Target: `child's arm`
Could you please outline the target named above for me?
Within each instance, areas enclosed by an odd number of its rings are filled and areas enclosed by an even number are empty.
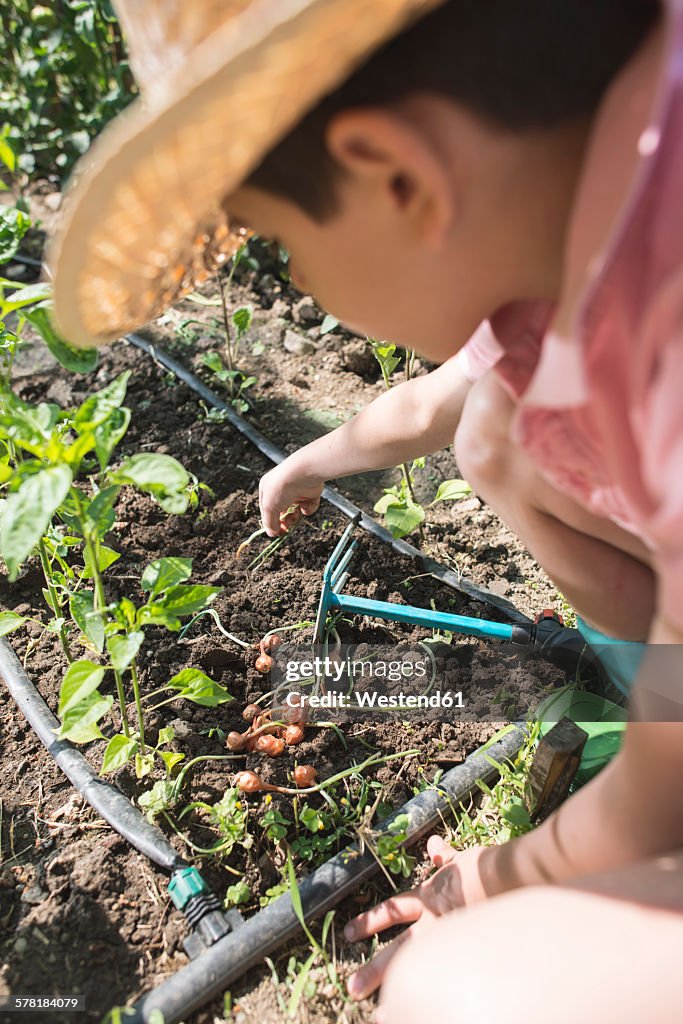
[[[394,926],[430,918],[522,886],[566,883],[584,876],[610,870],[683,848],[683,713],[683,632],[659,617],[650,633],[650,649],[645,656],[633,696],[633,713],[642,720],[630,722],[622,749],[608,767],[563,805],[537,829],[502,846],[472,848],[458,854],[437,836],[430,837],[428,851],[439,870],[417,889],[399,895],[356,917],[345,929],[346,938],[357,940]],[[349,987],[356,999],[365,996],[380,985],[391,956],[391,946],[355,973]]]
[[[270,536],[274,536],[287,530],[279,518],[293,505],[297,505],[303,513],[309,515],[317,509],[326,480],[368,471],[389,468],[444,448],[451,444],[471,382],[463,371],[457,354],[430,374],[398,385],[379,397],[354,417],[335,430],[298,450],[262,477],[259,496],[262,520]]]

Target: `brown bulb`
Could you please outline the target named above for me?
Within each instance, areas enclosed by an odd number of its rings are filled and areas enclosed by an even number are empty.
[[[231,731],[226,738],[226,745],[231,751],[236,752],[242,751],[246,744],[248,737],[246,734],[242,734],[236,731]]]
[[[311,765],[299,765],[294,770],[293,775],[296,786],[302,788],[307,788],[313,786],[316,781],[316,777],[317,773],[315,767]]]
[[[246,770],[241,772],[236,776],[235,783],[238,788],[243,792],[256,792],[261,791],[264,787],[262,780],[255,772]]]
[[[262,734],[255,739],[255,750],[259,752],[264,753],[270,757],[276,757],[282,754],[285,745],[284,740],[279,737],[269,734]]]
[[[286,745],[295,745],[300,743],[304,737],[304,727],[300,724],[291,724],[285,728],[283,735],[284,741]]]

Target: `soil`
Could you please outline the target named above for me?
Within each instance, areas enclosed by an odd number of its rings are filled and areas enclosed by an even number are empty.
[[[48,1019],[96,1022],[109,1007],[131,1002],[184,965],[185,919],[168,903],[164,877],[93,813],[58,770],[5,690],[0,688],[1,776],[0,917],[3,927],[0,993],[85,994],[87,1013]],[[198,509],[182,517],[165,515],[151,500],[128,489],[122,492],[109,544],[122,554],[107,574],[107,595],[141,597],[136,581],[147,563],[165,554],[193,557],[192,580],[224,587],[214,606],[225,628],[251,643],[272,628],[315,618],[323,567],[346,522],[342,515],[324,504],[260,567],[251,571],[234,551],[258,527],[258,480],[270,465],[233,427],[210,418],[193,393],[135,348],[121,342],[103,352],[98,370],[85,379],[62,372],[38,345],[27,348],[17,367],[16,386],[23,398],[74,405],[126,368],[132,370],[126,403],[134,415],[121,454],[150,450],[173,454],[206,485]],[[287,452],[334,427],[380,394],[384,386],[365,342],[338,329],[321,335],[322,311],[288,290],[268,249],[257,250],[260,266],[241,268],[230,291],[230,309],[249,303],[254,309],[253,323],[241,346],[238,365],[258,380],[247,393],[250,420]],[[220,800],[238,767],[257,769],[265,781],[286,785],[294,762],[315,764],[321,779],[377,751],[385,754],[416,747],[420,755],[376,769],[367,778],[380,785],[383,804],[398,807],[441,769],[453,767],[494,732],[496,725],[475,713],[466,721],[447,714],[438,719],[355,720],[342,726],[347,748],[333,729],[310,727],[301,746],[272,761],[257,753],[197,766],[183,790],[182,802]],[[149,713],[146,728],[152,740],[163,725],[176,728],[174,747],[188,756],[225,753],[224,734],[245,727],[240,711],[268,688],[253,666],[254,655],[225,639],[207,616],[184,637],[151,627],[140,657],[142,692],[151,693],[187,664],[201,668],[227,688],[235,701],[210,710],[179,701]],[[421,548],[531,614],[561,600],[528,553],[480,500],[474,497],[430,509]],[[351,593],[478,616],[503,617],[438,583],[373,539],[361,534],[348,588]],[[517,713],[509,695],[562,682],[559,672],[544,662],[512,660],[478,640],[457,640],[452,649],[456,682],[472,699],[500,695],[509,716]],[[252,914],[267,890],[281,880],[284,850],[267,841],[257,822],[269,805],[292,817],[291,799],[248,796],[252,849],[235,848],[227,859],[199,858],[196,863],[219,896],[244,873],[253,896],[242,912]],[[226,1017],[221,999],[190,1017],[187,1024],[227,1020],[268,1024],[284,1021],[289,988],[265,967],[253,970],[232,987],[232,1013]],[[10,639],[41,694],[54,711],[65,664],[56,637],[30,622]],[[201,353],[219,347],[202,326],[191,345],[179,338],[178,329],[190,317],[204,324],[221,309],[185,301],[145,332],[206,380],[212,376],[201,364]],[[313,985],[297,1011],[302,1021],[371,1021],[374,1001],[352,1004],[328,989],[314,970]],[[360,909],[390,893],[381,880],[367,885],[338,909],[333,926],[336,962],[342,981],[370,950],[369,942],[351,946],[343,939],[342,924]],[[38,565],[29,561],[14,585],[0,578],[1,607],[46,620]],[[416,643],[425,632],[358,618],[339,626],[344,643]],[[395,472],[337,481],[340,489],[369,512]],[[429,457],[417,488],[427,502],[441,480],[459,475],[451,451]],[[182,829],[199,846],[216,842],[199,813],[183,818]],[[131,798],[149,787],[159,774],[139,782],[126,767],[114,779]],[[286,980],[288,956],[306,957],[305,942],[273,959],[276,972]],[[403,888],[424,876],[427,866],[420,846],[416,874]],[[86,753],[99,767],[103,744],[92,744]],[[190,856],[181,838],[165,828],[177,849]],[[216,286],[207,285],[201,294],[215,299]]]

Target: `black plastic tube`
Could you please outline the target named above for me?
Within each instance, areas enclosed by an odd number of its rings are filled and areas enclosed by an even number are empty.
[[[155,1011],[160,1011],[165,1024],[177,1024],[211,999],[219,995],[242,974],[280,946],[295,939],[301,930],[289,893],[285,893],[232,932],[225,936],[158,987],[142,997],[125,1019],[128,1024],[153,1024]],[[526,735],[522,726],[516,724],[496,743],[472,754],[460,765],[453,768],[440,780],[438,788],[423,791],[398,810],[382,825],[382,832],[398,814],[407,814],[409,819],[407,846],[441,823],[442,817],[469,797],[476,788],[478,781],[491,782],[498,774],[495,764],[514,758],[525,741]],[[367,849],[363,851],[354,843],[298,883],[304,918],[309,922],[323,914],[358,889],[361,884],[379,870],[376,859]]]
[[[177,868],[187,866],[187,862],[173,849],[163,832],[147,821],[143,814],[114,786],[98,776],[87,760],[70,742],[58,739],[54,731],[61,725],[48,707],[25,672],[11,646],[4,640],[0,640],[0,673],[17,705],[51,756],[70,781],[97,813],[136,849],[169,874]]]
[[[365,513],[338,491],[328,485],[323,490],[323,498],[350,518],[360,514],[359,524],[362,529],[376,537],[399,554],[416,560],[419,566],[446,585],[474,599],[495,608],[505,614],[511,622],[521,625],[531,625],[531,620],[506,599],[490,592],[465,579],[402,539],[394,538],[391,532]],[[129,343],[150,355],[158,364],[184,382],[208,404],[224,413],[227,420],[264,455],[277,465],[286,458],[286,454],[250,423],[236,412],[233,407],[222,399],[190,371],[166,352],[138,334],[132,333],[125,338]]]

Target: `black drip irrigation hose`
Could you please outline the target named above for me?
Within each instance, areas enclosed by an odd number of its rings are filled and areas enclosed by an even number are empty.
[[[285,893],[213,945],[155,989],[143,996],[125,1019],[127,1024],[152,1024],[160,1010],[165,1024],[177,1024],[211,999],[219,995],[246,971],[280,946],[297,938],[302,929],[289,893]],[[406,845],[412,844],[441,823],[443,817],[470,797],[480,780],[489,784],[498,774],[497,764],[514,759],[526,740],[526,734],[522,725],[515,725],[495,743],[471,754],[462,764],[453,768],[440,780],[438,787],[421,792],[393,814],[378,831],[383,833],[392,820],[403,813],[409,817]],[[303,915],[307,923],[319,917],[353,892],[380,869],[376,859],[365,844],[365,850],[355,842],[298,883]]]
[[[100,777],[81,753],[70,742],[58,739],[55,734],[60,725],[25,672],[14,651],[7,641],[0,639],[0,673],[17,705],[51,756],[73,785],[100,816],[136,849],[163,870],[170,873],[187,866],[187,862],[173,848],[162,831],[150,823],[119,789]]]
[[[327,485],[322,492],[323,498],[351,519],[360,515],[359,526],[392,548],[398,554],[412,558],[427,572],[448,586],[505,614],[511,622],[521,625],[531,625],[531,620],[517,609],[511,602],[465,579],[402,539],[394,538],[390,531],[366,514],[337,490]],[[146,353],[157,363],[186,384],[209,405],[225,414],[225,418],[264,455],[277,465],[286,458],[286,454],[185,367],[166,352],[138,334],[130,333],[125,340]]]

